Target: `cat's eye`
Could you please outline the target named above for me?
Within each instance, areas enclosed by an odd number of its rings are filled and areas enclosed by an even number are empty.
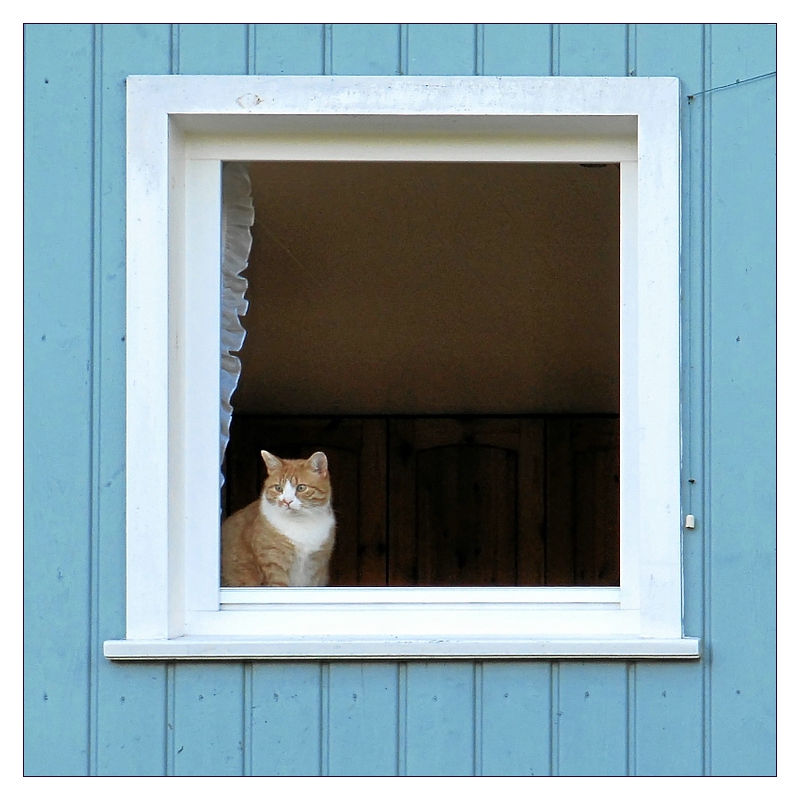
[[[305,491],[307,487],[305,484],[298,484],[296,488],[297,491],[300,492]]]
[[[281,486],[276,484],[272,487],[275,491],[280,492],[281,490]]]

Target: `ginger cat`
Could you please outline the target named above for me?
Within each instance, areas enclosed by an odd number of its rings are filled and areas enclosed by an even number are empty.
[[[331,504],[331,489],[327,458],[323,452],[316,452],[306,460],[281,459],[265,451],[260,451],[267,468],[267,477],[259,498],[224,521],[222,527],[222,586],[327,586],[329,565],[335,537],[335,519]]]

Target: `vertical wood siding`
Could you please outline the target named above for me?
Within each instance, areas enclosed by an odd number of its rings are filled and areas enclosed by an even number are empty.
[[[25,114],[25,215],[28,226],[24,249],[25,391],[24,601],[25,671],[25,770],[31,774],[79,774],[87,770],[89,753],[91,664],[94,648],[91,629],[93,483],[91,442],[92,399],[93,263],[93,60],[92,29],[86,26],[64,26],[56,38],[43,29],[26,29]]]
[[[682,343],[682,494],[685,511],[702,518],[700,507],[705,492],[702,439],[704,399],[703,368],[704,317],[703,294],[705,264],[703,246],[704,216],[703,168],[706,155],[703,146],[704,105],[684,102],[681,124],[683,170],[682,185],[682,253],[681,278],[683,298]],[[695,775],[713,771],[704,751],[706,727],[702,717],[705,700],[704,680],[705,662],[682,665],[685,669],[674,670],[675,665],[638,663],[634,667],[634,770],[638,775]],[[629,53],[636,53],[631,69],[639,76],[675,75],[682,81],[682,95],[704,89],[705,35],[702,25],[658,25],[636,25],[629,37]],[[704,563],[702,544],[703,534],[684,533],[684,628],[687,635],[704,637],[703,615]]]
[[[30,775],[313,775],[772,774],[775,770],[775,216],[775,80],[771,78],[698,96],[690,105],[684,96],[775,69],[775,27],[766,25],[318,25],[30,25],[25,29],[25,478],[25,772]],[[124,79],[129,74],[214,74],[677,75],[683,85],[683,494],[686,511],[697,515],[699,528],[684,535],[685,632],[704,639],[701,663],[632,663],[528,662],[111,664],[102,657],[102,640],[124,636],[124,292]]]
[[[738,92],[723,90],[708,96],[710,119],[706,135],[709,152],[707,234],[709,317],[707,451],[708,486],[707,501],[708,591],[706,597],[707,633],[713,645],[710,697],[710,759],[721,774],[754,773],[764,768],[775,736],[775,717],[760,710],[775,703],[775,566],[774,555],[776,411],[775,378],[776,341],[775,314],[775,81],[771,79],[747,84]],[[710,32],[710,85],[729,85],[743,75],[754,76],[775,70],[775,32],[766,26],[714,25]]]
[[[97,623],[92,644],[95,696],[91,714],[89,773],[117,775],[130,774],[133,770],[146,775],[164,773],[168,732],[165,726],[166,666],[150,663],[141,670],[108,662],[101,656],[103,640],[123,633],[125,628],[125,275],[125,79],[131,73],[170,72],[173,55],[173,32],[168,25],[109,25],[94,28],[94,132],[95,154],[94,181],[94,232],[97,253],[94,265],[94,321],[98,329],[92,358],[96,401],[93,416],[96,515],[92,529],[94,564],[92,594],[96,604]]]

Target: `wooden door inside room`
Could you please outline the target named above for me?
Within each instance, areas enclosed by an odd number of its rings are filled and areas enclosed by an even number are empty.
[[[422,418],[393,418],[389,423],[388,461],[389,465],[389,585],[459,586],[512,585],[538,585],[544,582],[544,557],[543,429],[542,420],[515,418]]]
[[[227,516],[255,500],[266,476],[259,450],[267,449],[284,458],[304,458],[321,449],[329,458],[338,533],[331,568],[331,586],[619,586],[619,418],[611,416],[466,417],[460,416],[287,417],[234,414],[226,459],[223,510]]]

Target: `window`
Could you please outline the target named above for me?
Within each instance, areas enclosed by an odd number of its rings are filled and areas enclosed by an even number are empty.
[[[678,260],[679,194],[678,81],[670,78],[248,78],[160,76],[128,79],[127,626],[125,640],[105,642],[109,658],[162,658],[667,657],[690,658],[699,655],[699,641],[682,637],[679,424],[679,339]],[[620,250],[620,576],[618,586],[366,586],[301,589],[219,589],[219,354],[220,174],[222,162],[516,163],[619,164]]]
[[[619,586],[619,163],[339,161],[255,161],[226,163],[222,178],[250,174],[238,204],[256,209],[247,277],[247,336],[239,355],[244,366],[234,399],[233,436],[226,453],[223,516],[245,507],[257,497],[265,476],[261,448],[295,459],[322,449],[330,460],[338,528],[331,568],[331,586]]]

